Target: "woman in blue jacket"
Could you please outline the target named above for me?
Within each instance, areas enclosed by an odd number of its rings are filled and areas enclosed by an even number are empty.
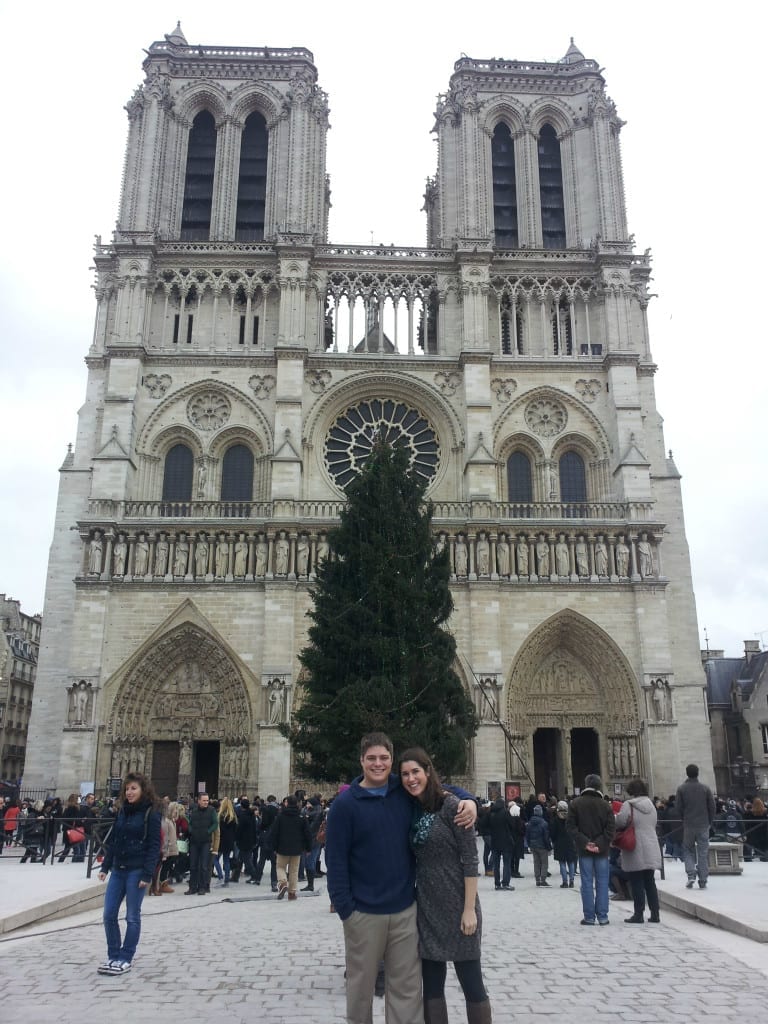
[[[105,843],[105,854],[99,878],[102,882],[110,875],[105,897],[103,918],[107,943],[107,958],[98,968],[99,974],[120,975],[130,970],[140,936],[141,922],[140,914],[142,902],[160,857],[161,845],[161,814],[153,787],[143,774],[131,771],[124,780],[119,799],[120,808],[109,836]],[[126,900],[126,925],[125,936],[121,937],[118,915],[122,901]]]

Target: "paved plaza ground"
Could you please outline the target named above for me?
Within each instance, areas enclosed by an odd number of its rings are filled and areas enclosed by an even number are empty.
[[[304,894],[294,903],[276,901],[265,885],[213,888],[210,897],[185,897],[181,886],[173,895],[145,899],[142,940],[131,973],[122,977],[100,977],[94,970],[105,954],[100,912],[95,909],[0,936],[0,984],[3,1024],[78,1024],[87,1019],[119,1024],[150,1019],[164,1024],[261,1021],[279,1024],[326,1024],[344,1020],[343,935],[321,883],[319,895]],[[662,925],[625,926],[623,920],[632,912],[630,903],[611,903],[611,926],[582,928],[578,888],[563,891],[554,872],[549,890],[535,888],[529,863],[522,867],[527,876],[512,893],[494,891],[492,878],[479,880],[484,917],[483,966],[496,1022],[566,1021],[578,1024],[599,1021],[649,1022],[708,1021],[717,1024],[764,1019],[768,998],[768,946],[662,909]],[[6,903],[65,881],[65,870],[83,887],[82,865],[43,867],[0,857],[0,885]],[[768,918],[768,864],[754,864],[739,878],[711,878],[710,891],[730,890],[734,905],[760,905]],[[465,1021],[460,989],[449,973],[448,997],[451,1022]],[[685,890],[681,866],[668,864],[667,887]],[[374,1022],[384,1022],[384,1000],[375,999]]]

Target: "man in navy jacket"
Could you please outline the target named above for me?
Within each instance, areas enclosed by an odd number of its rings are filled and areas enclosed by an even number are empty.
[[[344,926],[347,976],[347,1024],[367,1024],[371,1019],[374,988],[379,962],[384,959],[387,981],[387,1024],[424,1024],[421,990],[421,963],[418,951],[415,896],[415,864],[409,841],[414,804],[396,776],[392,775],[393,745],[384,733],[371,733],[361,740],[361,763],[363,774],[334,800],[327,820],[326,859],[329,896]],[[458,808],[457,823],[472,826],[478,810],[469,793],[449,787],[464,799]]]

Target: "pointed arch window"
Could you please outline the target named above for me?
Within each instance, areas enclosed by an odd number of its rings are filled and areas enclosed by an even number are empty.
[[[212,114],[208,111],[201,111],[194,119],[189,137],[181,228],[181,241],[209,240],[210,234],[217,138],[215,122]]]
[[[561,502],[570,503],[586,502],[587,495],[585,465],[582,457],[576,451],[566,451],[559,460],[559,475]]]
[[[248,116],[242,133],[238,184],[236,226],[236,240],[245,242],[263,240],[264,234],[268,147],[268,132],[264,117],[259,112],[253,112]]]
[[[193,484],[194,462],[192,451],[186,444],[176,444],[168,452],[165,459],[162,497],[162,501],[191,501]]]
[[[515,451],[510,456],[507,462],[508,494],[508,502],[513,503],[529,503],[533,501],[531,462],[528,456],[523,451]]]
[[[242,444],[236,444],[228,448],[223,459],[221,491],[221,501],[251,501],[253,494],[254,460],[252,451],[246,446]]]
[[[524,327],[522,313],[518,305],[513,305],[508,295],[504,295],[500,303],[501,345],[502,354],[508,355],[515,354],[522,355],[524,351]]]
[[[555,303],[551,319],[553,344],[553,355],[573,355],[573,344],[571,314],[569,303],[564,297]]]
[[[566,247],[565,214],[560,144],[553,126],[545,123],[540,132],[538,139],[538,154],[541,218],[543,246],[546,249],[562,249]]]
[[[503,122],[497,125],[494,131],[491,143],[495,242],[497,247],[518,248],[517,198],[514,144],[509,127]]]

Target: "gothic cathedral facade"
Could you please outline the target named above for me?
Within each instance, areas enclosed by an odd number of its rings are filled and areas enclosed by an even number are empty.
[[[111,242],[95,246],[97,312],[76,444],[63,461],[24,784],[67,792],[90,780],[99,788],[131,767],[151,774],[161,792],[286,793],[294,786],[290,748],[278,729],[301,698],[300,662],[312,581],[343,502],[343,489],[381,429],[407,447],[434,504],[435,541],[450,548],[459,670],[481,719],[466,780],[478,793],[495,783],[569,793],[597,768],[611,790],[639,771],[659,794],[673,790],[691,759],[712,770],[704,689],[678,471],[665,450],[646,321],[650,264],[628,234],[619,144],[620,121],[597,64],[572,45],[561,61],[545,63],[460,58],[436,109],[438,166],[425,191],[426,247],[328,244],[330,191],[325,164],[328,106],[309,50],[189,46],[179,28],[147,50],[144,81],[127,104],[129,131],[117,227]]]

